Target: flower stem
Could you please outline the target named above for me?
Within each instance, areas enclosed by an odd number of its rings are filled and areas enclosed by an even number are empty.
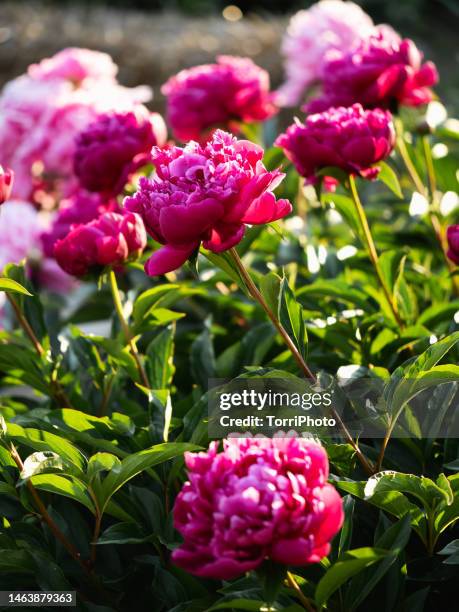
[[[271,309],[256,286],[234,247],[229,252],[244,282],[246,288],[253,299],[259,303],[277,330],[292,354],[304,375],[315,384],[317,380],[283,326]],[[339,424],[347,440],[354,450],[362,466],[367,474],[373,474],[373,468],[361,451],[338,414],[334,409],[330,409],[333,416]]]
[[[31,342],[37,354],[41,359],[45,354],[45,350],[36,335],[26,318],[21,311],[13,297],[8,293],[6,293],[7,298],[14,311],[16,317],[19,324]],[[59,404],[65,407],[71,408],[72,406],[65,392],[57,379],[55,380],[51,380],[51,394]]]
[[[144,368],[134,339],[129,326],[124,315],[123,308],[117,283],[116,276],[112,268],[109,273],[109,281],[114,304],[126,341],[129,345],[130,351],[135,361],[143,386],[149,389],[150,385]]]
[[[315,612],[315,609],[308,598],[304,594],[302,590],[296,581],[293,574],[287,570],[287,581],[289,585],[296,593],[300,601],[305,609],[309,612]]]
[[[394,299],[386,283],[380,266],[378,254],[375,245],[364,209],[360,200],[358,193],[354,176],[350,174],[349,178],[349,182],[351,194],[365,239],[367,251],[374,267],[379,283],[385,296],[386,300],[390,307],[393,315],[400,328],[403,328],[403,323],[398,312]]]
[[[397,149],[415,188],[418,192],[426,198],[428,198],[428,191],[425,186],[411,159],[402,135],[397,137]],[[444,229],[441,223],[436,210],[430,209],[428,216],[437,241],[442,251],[446,263],[450,272],[455,271],[455,266],[449,259],[447,255],[448,246]],[[423,138],[423,146],[431,194],[432,207],[437,208],[436,197],[436,191],[437,183],[430,145],[428,139],[425,135]],[[459,296],[459,280],[453,275],[452,280],[453,290],[456,296]]]
[[[84,570],[86,573],[90,573],[89,568],[82,558],[80,553],[67,538],[49,514],[36,489],[29,479],[27,485],[33,499],[40,515],[51,531],[58,541],[59,540],[70,555]],[[20,472],[22,472],[24,468],[22,460],[14,445],[11,445],[9,449],[12,458],[16,464]]]

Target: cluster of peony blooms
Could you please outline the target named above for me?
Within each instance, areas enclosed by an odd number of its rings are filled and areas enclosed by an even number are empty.
[[[177,498],[174,509],[174,525],[184,538],[183,544],[173,552],[172,558],[176,564],[193,574],[203,577],[229,580],[260,566],[265,559],[288,565],[304,565],[317,562],[329,553],[331,540],[341,527],[343,520],[342,500],[334,487],[328,483],[328,459],[325,450],[317,443],[305,438],[288,437],[271,438],[237,438],[225,440],[223,452],[217,453],[218,442],[212,442],[207,452],[184,454],[189,478]]]

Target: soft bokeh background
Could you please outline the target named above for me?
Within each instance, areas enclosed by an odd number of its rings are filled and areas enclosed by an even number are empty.
[[[281,39],[292,13],[311,4],[306,0],[247,0],[233,3],[217,0],[60,0],[44,2],[0,1],[0,85],[24,71],[30,63],[52,54],[66,46],[82,46],[109,52],[120,67],[120,81],[126,85],[149,84],[154,88],[155,98],[151,106],[156,110],[163,110],[163,102],[159,89],[168,76],[185,67],[214,60],[216,53],[246,55],[270,71],[274,87],[282,81]],[[436,90],[453,112],[459,111],[459,53],[457,49],[457,32],[459,28],[459,0],[356,0],[378,22],[389,22],[404,35],[414,38],[427,57],[435,61],[440,68],[441,82]]]

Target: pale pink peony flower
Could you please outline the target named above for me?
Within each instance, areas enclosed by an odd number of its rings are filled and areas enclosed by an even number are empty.
[[[177,498],[174,509],[174,525],[184,538],[184,543],[172,553],[173,561],[188,572],[202,577],[229,580],[257,567],[267,558],[286,565],[304,565],[318,562],[329,553],[331,540],[339,530],[343,522],[342,500],[334,487],[328,483],[328,459],[325,450],[317,443],[305,438],[289,437],[272,438],[237,438],[225,440],[223,452],[217,453],[218,442],[212,442],[207,452],[184,453],[189,478]]]
[[[228,129],[236,127],[236,122],[254,122],[263,121],[272,116],[276,111],[273,101],[273,96],[269,90],[269,74],[247,58],[228,56],[218,56],[215,64],[200,65],[180,72],[168,80],[163,86],[161,91],[167,97],[167,117],[176,138],[184,142],[191,140],[200,140],[208,136],[209,131],[216,128],[224,128]]]
[[[152,179],[141,178],[139,191],[133,196],[126,198],[124,202],[126,209],[140,214],[150,235],[164,246],[154,253],[146,263],[145,268],[148,275],[159,275],[179,268],[203,242],[205,248],[218,253],[229,249],[241,241],[247,224],[266,224],[286,216],[291,210],[291,204],[286,200],[277,200],[272,192],[285,176],[277,170],[268,172],[262,163],[263,149],[249,141],[238,140],[228,133],[217,129],[205,146],[192,141],[185,148],[173,147],[167,149],[153,148],[152,160],[157,172]]]
[[[70,81],[74,84],[78,84],[86,78],[115,80],[118,68],[109,55],[105,53],[82,48],[66,48],[50,58],[46,58],[35,64],[28,67],[28,74],[35,80],[45,80],[62,79]]]
[[[353,49],[360,41],[375,32],[375,27],[370,17],[355,3],[338,0],[322,0],[306,10],[299,11],[292,18],[282,44],[282,50],[285,57],[285,68],[287,80],[277,93],[277,101],[282,105],[293,106],[299,103],[306,89],[316,82],[321,80],[324,61],[328,52],[335,51],[346,52]]]
[[[56,185],[65,197],[76,187],[76,182],[72,177],[75,136],[100,114],[113,110],[126,111],[131,110],[152,96],[148,87],[126,88],[119,85],[114,78],[113,70],[106,68],[105,76],[97,77],[102,72],[95,61],[92,73],[90,66],[82,64],[80,56],[93,53],[87,50],[70,49],[31,68],[28,74],[20,76],[6,85],[0,97],[0,149],[2,153],[2,163],[12,168],[16,176],[13,196],[30,200],[43,183],[50,192]],[[87,74],[81,81],[71,80]]]
[[[65,293],[72,289],[75,284],[73,279],[62,271],[55,263],[53,259],[48,258],[44,253],[42,247],[41,237],[45,224],[45,220],[42,214],[38,212],[34,206],[27,202],[16,200],[9,200],[2,207],[0,217],[0,273],[6,265],[10,263],[19,264],[22,260],[26,260],[26,271],[40,286],[57,293]]]

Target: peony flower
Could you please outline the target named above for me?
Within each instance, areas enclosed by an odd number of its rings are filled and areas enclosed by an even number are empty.
[[[262,164],[263,149],[249,141],[239,141],[228,133],[217,130],[205,146],[192,141],[184,148],[174,147],[162,150],[157,147],[153,148],[152,159],[157,171],[152,179],[140,178],[140,187],[135,195],[125,199],[124,204],[127,210],[140,214],[150,235],[164,246],[154,253],[144,266],[148,275],[157,275],[172,271],[181,266],[202,243],[205,248],[217,253],[230,249],[242,239],[246,224],[263,224],[285,217],[291,210],[291,204],[286,200],[277,201],[272,191],[285,176],[278,171],[268,172]]]
[[[101,64],[105,64],[105,60],[96,61],[100,54],[82,49],[69,49],[30,68],[28,73],[13,80],[6,85],[0,97],[0,149],[2,153],[2,162],[12,168],[16,176],[13,196],[31,200],[44,186],[49,192],[57,188],[61,195],[67,196],[78,187],[73,175],[73,161],[76,135],[101,114],[112,110],[130,111],[151,97],[150,89],[144,87],[126,88],[117,83],[112,69],[101,69]],[[93,58],[93,67],[88,58]],[[106,75],[98,78],[102,71]]]
[[[386,30],[381,31],[363,42],[354,50],[345,54],[337,54],[326,61],[323,70],[323,94],[305,107],[308,112],[318,112],[333,106],[349,106],[357,102],[368,108],[395,108],[399,105],[416,106],[430,102],[434,96],[430,88],[438,82],[438,75],[435,65],[431,62],[422,63],[423,55],[417,48],[414,42],[408,39],[401,40]]]
[[[373,165],[386,158],[391,152],[395,143],[395,131],[390,112],[379,109],[365,111],[359,103],[349,108],[332,108],[321,113],[310,115],[306,118],[304,123],[295,123],[276,139],[276,145],[283,148],[287,158],[292,161],[300,175],[312,182],[316,182],[317,172],[326,167],[336,167],[348,173],[356,174],[371,179],[376,177],[380,170]]]
[[[358,45],[360,41],[375,33],[376,29],[370,17],[356,3],[337,0],[323,0],[312,5],[309,9],[300,11],[292,17],[282,44],[282,49],[285,59],[285,68],[287,80],[277,93],[277,101],[282,105],[293,106],[299,103],[305,90],[314,83],[322,78],[323,65],[328,52],[332,51],[348,52]]]
[[[134,111],[107,113],[99,116],[94,122],[90,124],[77,136],[74,160],[74,170],[82,186],[90,191],[96,191],[115,195],[121,192],[127,180],[129,174],[149,161],[151,148],[155,145],[163,145],[166,141],[167,136],[166,127],[162,118],[158,113],[149,113],[145,107],[140,107]]]
[[[82,48],[66,48],[50,58],[46,58],[36,64],[32,64],[28,69],[28,74],[35,80],[67,80],[77,85],[87,78],[98,79],[105,79],[115,81],[118,68],[109,55],[105,53]]]
[[[84,190],[80,190],[69,198],[62,201],[59,209],[55,214],[50,225],[41,235],[42,242],[44,251],[48,257],[54,257],[54,246],[58,239],[62,239],[73,229],[77,226],[87,223],[97,218],[105,212],[120,212],[120,209],[115,199],[105,199],[99,194],[90,193]]]
[[[459,265],[459,225],[452,225],[447,228],[447,240],[449,248],[447,252],[447,257],[457,265]]]
[[[269,74],[249,59],[229,56],[218,56],[216,64],[201,65],[180,72],[168,80],[161,90],[167,99],[167,117],[176,138],[185,142],[191,139],[200,140],[211,130],[218,127],[229,127],[237,122],[252,122],[263,121],[274,114],[273,96],[269,92]]]
[[[342,500],[333,486],[327,483],[328,471],[328,460],[325,450],[317,443],[305,438],[290,437],[276,438],[245,438],[224,440],[224,452],[217,453],[218,442],[211,442],[208,452],[184,453],[189,478],[177,498],[174,509],[174,525],[184,538],[184,543],[172,553],[173,562],[187,571],[201,577],[229,580],[257,567],[267,558],[286,565],[303,565],[318,562],[330,552],[330,541],[339,530],[343,522]]]
[[[0,205],[9,199],[11,194],[13,184],[14,174],[12,171],[8,169],[4,170],[0,164]]]
[[[22,260],[26,260],[26,271],[39,285],[57,293],[65,293],[74,287],[74,281],[60,269],[56,269],[56,263],[51,259],[47,258],[42,247],[41,239],[44,223],[43,217],[31,203],[15,200],[10,200],[2,206],[0,217],[0,273],[8,263],[19,264]]]
[[[109,212],[103,214],[97,219],[76,227],[64,238],[56,242],[54,248],[54,254],[58,263],[66,273],[79,277],[84,276],[92,271],[105,266],[116,266],[140,255],[146,246],[147,238],[144,226],[140,217],[132,213],[122,214]]]

